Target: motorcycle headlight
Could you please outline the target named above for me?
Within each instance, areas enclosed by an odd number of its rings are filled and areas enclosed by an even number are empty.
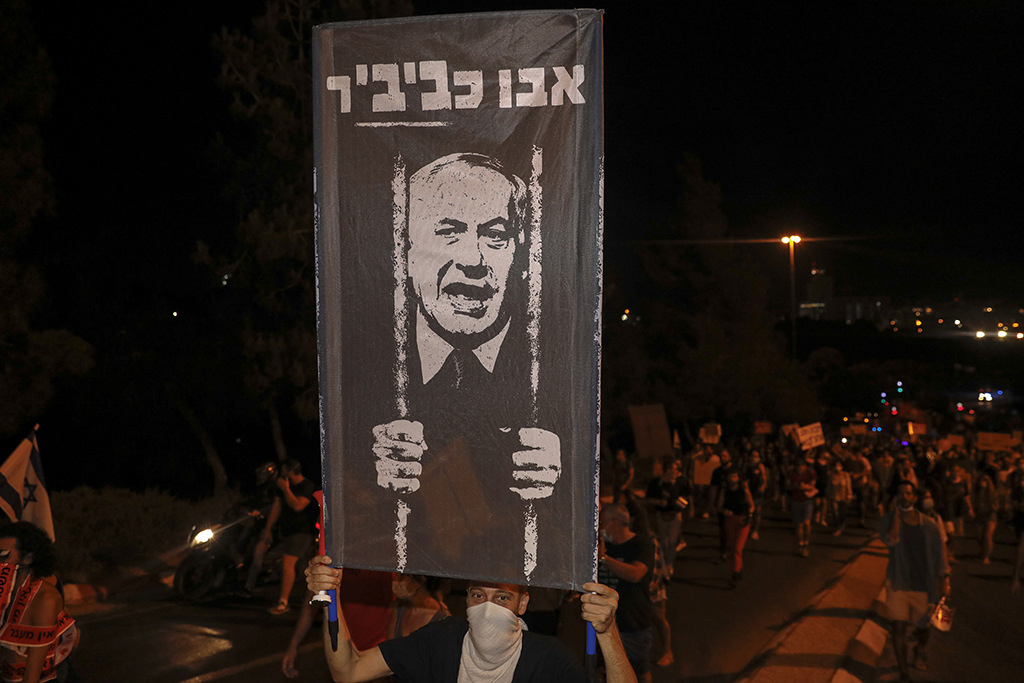
[[[203,530],[196,534],[193,540],[193,545],[203,544],[209,542],[213,538],[214,534],[213,530],[208,528]]]

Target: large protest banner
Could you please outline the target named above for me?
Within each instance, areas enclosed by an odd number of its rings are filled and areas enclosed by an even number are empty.
[[[594,577],[596,557],[603,164],[601,12],[593,10],[472,14],[330,24],[314,29],[315,167],[321,420],[327,551],[338,565],[576,589]]]

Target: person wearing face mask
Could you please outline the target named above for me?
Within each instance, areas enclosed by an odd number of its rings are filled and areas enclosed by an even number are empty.
[[[629,663],[637,678],[649,683],[651,676],[649,669],[650,655],[653,637],[654,610],[648,589],[655,562],[655,549],[651,539],[633,531],[630,514],[625,506],[613,504],[601,508],[599,517],[598,572],[599,581],[613,588],[618,594],[619,609],[616,615],[616,621]]]
[[[893,647],[899,670],[900,681],[910,681],[907,647],[907,632],[911,623],[914,627],[916,643],[913,654],[913,666],[923,671],[926,667],[926,650],[929,634],[929,621],[940,598],[950,596],[949,568],[940,531],[935,521],[914,508],[917,498],[916,489],[908,482],[902,482],[898,488],[893,508],[880,520],[879,531],[881,540],[890,549],[886,577],[886,605],[890,616]]]
[[[406,683],[586,683],[586,674],[579,662],[556,638],[524,632],[519,616],[525,612],[529,599],[527,588],[513,584],[470,582],[467,591],[467,619],[451,617],[426,625],[408,636],[386,641],[368,650],[359,650],[353,643],[343,614],[338,614],[338,648],[333,650],[324,619],[325,654],[333,681],[358,683],[393,674]],[[585,583],[581,600],[584,619],[593,624],[605,663],[608,683],[636,683],[615,624],[615,615],[618,597],[613,589],[597,583]],[[336,589],[340,585],[343,569],[332,567],[331,557],[317,555],[306,568],[307,586],[312,593]]]

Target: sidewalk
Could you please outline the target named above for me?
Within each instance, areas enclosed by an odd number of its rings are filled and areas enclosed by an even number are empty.
[[[817,595],[795,621],[779,633],[753,663],[754,670],[743,679],[743,683],[850,683],[871,681],[874,677],[874,667],[886,643],[887,633],[884,620],[878,616],[878,599],[884,580],[888,556],[885,546],[874,537],[861,551],[853,561],[847,564],[830,584]]]

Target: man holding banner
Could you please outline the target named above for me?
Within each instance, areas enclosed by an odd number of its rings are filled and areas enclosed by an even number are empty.
[[[525,587],[512,584],[471,582],[467,590],[467,620],[451,617],[425,626],[408,636],[387,641],[367,651],[359,651],[352,643],[343,614],[339,611],[339,640],[337,650],[333,649],[324,618],[325,652],[333,680],[345,683],[359,683],[393,674],[406,683],[444,683],[452,681],[482,681],[490,683],[511,683],[514,679],[522,683],[583,683],[588,679],[578,661],[553,637],[523,632],[518,617],[526,611],[529,595]],[[593,582],[584,584],[581,598],[583,618],[594,626],[605,663],[607,683],[637,683],[614,621],[619,595],[609,587]],[[306,571],[308,589],[312,592],[339,589],[343,570],[331,567],[331,557],[318,556],[311,561]]]

